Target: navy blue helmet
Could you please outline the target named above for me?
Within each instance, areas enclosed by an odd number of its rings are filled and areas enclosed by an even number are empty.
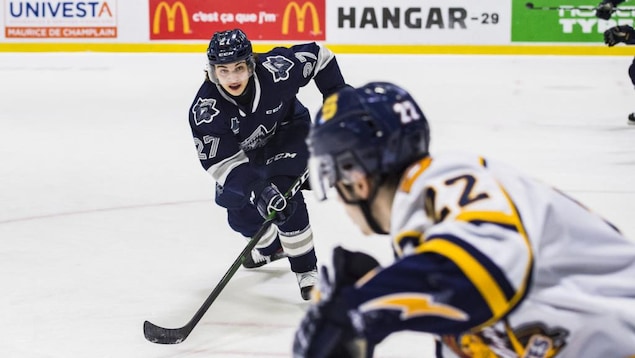
[[[240,29],[231,29],[233,30],[221,31],[214,33],[208,46],[207,53],[209,64],[208,69],[209,77],[214,83],[219,83],[213,71],[214,65],[218,65],[239,62],[245,60],[249,68],[250,74],[253,73],[255,63],[251,41],[247,37],[245,33]]]
[[[231,30],[215,32],[210,41],[207,51],[207,55],[210,65],[224,64],[246,60],[253,55],[252,45],[250,41],[242,30],[238,29]]]
[[[372,82],[358,88],[345,88],[327,98],[317,115],[308,137],[307,142],[311,153],[310,168],[311,187],[320,199],[324,199],[326,190],[337,182],[352,183],[354,172],[381,180],[392,174],[400,174],[404,169],[415,161],[427,156],[430,137],[427,119],[412,96],[405,90],[396,85],[385,82]]]

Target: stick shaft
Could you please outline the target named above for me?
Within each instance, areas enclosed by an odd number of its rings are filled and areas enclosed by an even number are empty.
[[[178,344],[185,340],[207,311],[212,304],[220,294],[224,288],[237,271],[242,263],[246,255],[250,253],[272,224],[275,217],[276,213],[272,212],[265,220],[258,232],[251,238],[249,242],[234,261],[230,267],[210,294],[187,324],[183,327],[172,329],[157,326],[148,321],[144,321],[144,335],[147,340],[154,343],[165,344]],[[285,194],[286,199],[293,197],[300,189],[308,177],[308,169],[305,169],[302,175],[296,179],[292,185]]]

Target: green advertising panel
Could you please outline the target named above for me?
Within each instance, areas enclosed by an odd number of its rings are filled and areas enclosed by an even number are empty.
[[[596,17],[595,8],[600,0],[562,0],[558,1],[550,0],[538,0],[530,2],[517,0],[512,0],[512,42],[565,42],[578,43],[582,42],[593,43],[601,43],[603,39],[603,32],[610,27],[623,24],[632,25],[635,18],[635,6],[620,5],[609,20],[602,20]]]

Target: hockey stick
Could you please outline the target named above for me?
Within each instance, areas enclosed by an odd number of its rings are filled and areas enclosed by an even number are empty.
[[[550,7],[540,6],[536,7],[532,2],[528,2],[524,5],[529,9],[534,10],[585,10],[585,11],[598,9],[596,7],[588,6],[574,7],[576,6],[560,6]]]
[[[267,231],[271,225],[276,213],[272,212],[266,219],[257,233],[253,236],[249,242],[239,255],[202,305],[187,324],[179,328],[166,328],[160,327],[148,321],[144,321],[144,334],[146,339],[151,342],[161,344],[177,344],[183,342],[189,335],[238,269],[244,260],[245,256],[254,248],[261,238]],[[286,199],[293,197],[300,189],[308,177],[308,168],[299,176],[285,194]]]

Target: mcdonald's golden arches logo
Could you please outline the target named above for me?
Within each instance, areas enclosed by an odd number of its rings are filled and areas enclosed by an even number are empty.
[[[286,7],[284,11],[282,25],[282,34],[289,34],[289,21],[292,11],[297,15],[297,28],[298,32],[305,32],[306,17],[308,11],[311,13],[312,30],[311,34],[316,35],[321,34],[319,18],[317,9],[313,3],[309,1],[305,2],[301,7],[296,1],[291,1]]]
[[[164,11],[167,18],[167,32],[176,32],[175,26],[177,9],[180,12],[182,21],[182,30],[184,34],[188,34],[192,32],[190,25],[189,16],[186,7],[181,1],[177,1],[170,5],[166,1],[162,1],[156,8],[153,18],[153,22],[152,33],[156,35],[160,33],[161,16]]]

